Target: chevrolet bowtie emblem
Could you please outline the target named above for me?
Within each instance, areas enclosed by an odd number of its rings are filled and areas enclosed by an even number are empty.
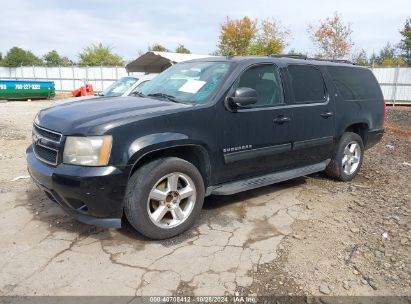
[[[40,138],[35,134],[33,134],[32,137],[33,144],[37,145],[40,141]]]

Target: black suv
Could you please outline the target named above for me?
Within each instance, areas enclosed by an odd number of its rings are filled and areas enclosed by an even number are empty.
[[[189,61],[172,66],[142,88],[135,97],[103,98],[65,104],[39,111],[33,126],[33,144],[26,149],[28,169],[33,179],[49,197],[80,221],[106,227],[121,227],[123,213],[135,229],[147,237],[161,239],[177,235],[192,226],[200,212],[205,195],[228,195],[324,170],[329,175],[339,180],[349,181],[356,175],[362,164],[365,149],[372,146],[382,137],[385,112],[385,105],[380,88],[374,76],[368,69],[347,63],[282,57],[216,57]]]

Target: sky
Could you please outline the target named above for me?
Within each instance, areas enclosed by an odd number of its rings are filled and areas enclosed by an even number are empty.
[[[0,0],[0,52],[5,54],[10,47],[17,46],[30,50],[38,56],[42,55],[53,49],[73,60],[78,60],[78,53],[87,46],[101,42],[112,47],[114,52],[129,60],[136,58],[140,50],[145,52],[150,44],[159,43],[172,50],[180,43],[196,54],[209,54],[216,50],[220,27],[227,17],[235,19],[247,16],[260,19],[275,18],[291,31],[291,39],[286,50],[294,49],[299,52],[313,54],[315,50],[307,33],[308,24],[317,24],[318,20],[333,16],[334,12],[339,11],[345,23],[350,23],[353,31],[352,39],[355,44],[353,51],[365,49],[369,55],[373,52],[377,52],[388,42],[394,45],[398,44],[401,38],[399,31],[403,26],[407,17],[411,17],[411,6],[409,0],[319,0],[301,1],[289,0],[285,1],[269,0],[205,0],[201,1],[195,0],[72,0],[68,1],[58,0]]]

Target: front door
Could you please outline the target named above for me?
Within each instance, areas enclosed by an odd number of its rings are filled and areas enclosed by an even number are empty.
[[[238,108],[233,112],[225,110],[221,111],[219,117],[222,127],[219,136],[221,150],[222,166],[219,178],[220,182],[235,180],[255,176],[288,168],[292,164],[291,149],[291,135],[290,130],[294,122],[291,110],[285,104],[282,82],[279,70],[273,63],[252,66],[245,70],[233,85],[232,92],[237,88],[244,87],[255,89],[259,95],[257,103],[246,108]]]

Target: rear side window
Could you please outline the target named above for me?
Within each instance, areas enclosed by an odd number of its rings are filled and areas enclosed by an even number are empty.
[[[379,86],[371,71],[367,69],[359,68],[329,66],[328,69],[335,84],[341,96],[345,100],[355,100],[378,99],[382,99]]]
[[[289,65],[288,69],[291,79],[292,88],[294,95],[294,99],[296,103],[309,103],[324,102],[326,99],[326,94],[324,80],[322,75],[320,71],[316,68],[312,66],[304,65]]]

